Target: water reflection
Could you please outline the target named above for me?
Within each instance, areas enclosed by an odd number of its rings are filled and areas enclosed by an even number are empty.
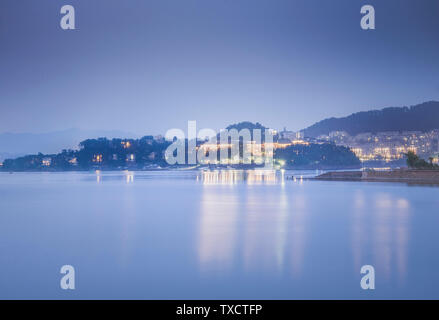
[[[125,174],[126,182],[127,184],[135,182],[134,181],[134,173],[129,171],[126,171]]]
[[[65,298],[62,292],[50,289],[46,284],[53,280],[52,268],[70,261],[86,272],[84,281],[96,284],[89,290],[78,291],[77,298],[90,299],[152,298],[214,299],[222,296],[237,299],[358,299],[371,298],[436,299],[439,295],[437,272],[439,243],[438,238],[439,217],[436,213],[439,202],[436,188],[408,187],[403,184],[309,181],[305,172],[285,172],[285,183],[271,183],[272,178],[256,178],[259,174],[250,174],[258,183],[249,185],[242,171],[220,177],[220,173],[215,173],[209,183],[204,183],[200,171],[187,172],[173,171],[158,172],[46,173],[0,174],[0,192],[8,201],[0,201],[0,242],[3,246],[0,261],[2,266],[0,298]],[[366,264],[375,265],[377,290],[367,293],[360,288],[360,267]],[[36,285],[27,271],[29,264],[37,262],[43,281]],[[283,173],[277,172],[276,179]]]
[[[277,193],[272,193],[269,195],[263,195],[257,190],[251,190],[246,200],[244,234],[242,255],[244,260],[244,266],[247,271],[252,269],[256,265],[270,271],[275,271],[280,274],[286,271],[294,277],[300,276],[302,270],[304,255],[306,235],[306,217],[308,213],[306,210],[305,198],[299,194],[288,194],[285,188],[280,187]]]
[[[347,245],[352,248],[350,262],[345,267],[353,268],[352,273],[358,275],[362,265],[372,264],[383,281],[389,282],[395,277],[398,284],[403,284],[407,276],[410,212],[410,201],[398,194],[382,192],[366,193],[363,188],[353,192],[350,209],[339,212],[339,203],[332,197],[327,198],[303,190],[303,180],[295,183],[292,179],[286,184],[281,181],[282,172],[231,172],[211,171],[204,172],[202,178],[203,186],[199,220],[199,234],[198,245],[199,261],[204,270],[223,268],[240,267],[247,273],[257,270],[273,272],[273,275],[289,274],[291,278],[300,279],[306,271],[305,266],[313,265],[314,261],[305,261],[307,250],[316,250],[317,246],[324,245],[324,237],[332,233],[335,226],[339,235],[347,231],[350,237],[341,242],[333,239],[331,243],[336,258],[342,245]],[[320,214],[325,211],[334,218],[340,218],[341,224],[335,223],[330,228],[318,221],[327,218],[321,215],[319,220],[311,220],[312,212]],[[263,184],[273,185],[269,193]],[[231,184],[232,188],[220,188],[224,184]],[[254,183],[255,187],[247,186]]]
[[[96,182],[99,183],[102,181],[101,171],[100,170],[96,170],[95,172],[96,176]]]
[[[232,172],[222,171],[209,171],[202,174],[203,187],[199,220],[199,235],[198,244],[199,262],[203,270],[229,269],[232,265],[241,266],[247,272],[252,271],[255,267],[280,274],[285,271],[294,277],[298,277],[301,273],[303,264],[307,231],[306,219],[309,214],[306,197],[300,193],[290,194],[284,183],[284,172],[266,171],[236,171]],[[273,184],[276,189],[267,193],[265,188],[261,184]],[[239,180],[251,185],[256,184],[256,188],[249,188],[244,185],[235,185]],[[224,184],[230,184],[236,186],[230,189],[218,188]]]
[[[291,259],[291,270],[292,274],[295,278],[299,277],[302,272],[302,268],[304,263],[305,247],[307,235],[307,219],[309,216],[307,209],[306,197],[302,194],[298,194],[293,197],[292,204],[293,208],[291,216],[292,223],[291,232],[291,247],[290,251]]]
[[[202,183],[206,185],[212,184],[213,185],[232,185],[241,182],[243,182],[250,185],[255,184],[275,184],[279,182],[283,182],[285,180],[284,171],[268,170],[214,170],[212,171],[202,171],[199,179],[197,176],[197,180],[201,179]]]
[[[241,181],[245,180],[245,170],[215,170],[213,171],[203,171],[201,174],[201,179],[204,185],[214,184],[212,185],[220,184],[226,184],[231,185]]]
[[[410,203],[406,199],[398,197],[393,197],[389,194],[385,193],[380,193],[369,196],[362,191],[357,191],[354,200],[354,206],[352,226],[352,244],[354,264],[356,271],[360,270],[361,266],[365,264],[370,264],[374,265],[381,278],[390,282],[392,273],[396,272],[398,284],[403,284],[407,275],[407,269],[410,214]],[[372,252],[370,256],[366,256],[368,252]]]
[[[124,181],[128,184],[133,183],[134,181],[134,172],[126,170],[126,171],[117,172],[113,173],[111,172],[107,172],[105,173],[100,170],[96,170],[95,173],[96,181],[98,184],[104,181],[108,182],[109,181]],[[87,181],[89,178],[88,176],[84,176],[83,179]],[[145,176],[148,177],[148,175],[146,172]]]
[[[125,190],[120,196],[120,200],[123,205],[124,210],[121,216],[120,225],[120,250],[119,263],[124,266],[128,266],[133,256],[133,252],[135,249],[135,242],[137,226],[138,220],[137,222],[136,197],[132,193]]]
[[[199,225],[199,235],[198,248],[199,258],[202,269],[210,268],[229,269],[231,266],[235,249],[237,233],[237,219],[239,212],[238,208],[239,204],[238,195],[233,193],[218,193],[214,190],[205,188],[201,202],[201,215]]]
[[[245,213],[243,230],[244,234],[242,255],[245,269],[250,270],[254,265],[271,270],[282,271],[285,259],[285,250],[287,233],[288,213],[288,205],[285,193],[281,188],[279,193],[271,193],[262,199],[260,190],[256,189],[250,189],[245,204]]]

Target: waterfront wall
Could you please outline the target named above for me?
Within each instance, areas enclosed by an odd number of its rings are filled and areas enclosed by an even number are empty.
[[[439,182],[439,170],[392,170],[390,171],[363,171],[361,178],[363,180],[395,180],[399,181],[403,180],[412,181],[428,181]]]
[[[401,170],[381,171],[375,171],[371,170],[361,171],[348,171],[328,172],[315,178],[319,180],[331,180],[354,181],[365,181],[400,182],[439,183],[439,170],[415,170],[399,169]]]
[[[328,172],[316,177],[316,179],[341,180],[360,180],[362,177],[362,171],[336,171],[332,172]]]

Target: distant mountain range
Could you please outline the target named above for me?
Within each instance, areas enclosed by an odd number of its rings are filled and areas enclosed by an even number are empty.
[[[112,138],[120,137],[123,138],[137,138],[135,134],[119,131],[85,130],[75,129],[70,129],[66,130],[39,134],[27,133],[0,133],[0,161],[9,158],[13,158],[27,154],[36,154],[40,152],[46,154],[59,153],[62,149],[76,148],[80,142],[86,139],[91,138],[105,137]]]
[[[421,131],[425,132],[434,129],[439,129],[439,101],[432,101],[409,107],[392,107],[379,110],[355,113],[349,116],[341,118],[331,118],[323,120],[303,130],[306,137],[317,137],[321,135],[327,135],[331,132],[336,131],[344,131],[351,135],[356,135],[360,133],[369,132],[400,131]]]

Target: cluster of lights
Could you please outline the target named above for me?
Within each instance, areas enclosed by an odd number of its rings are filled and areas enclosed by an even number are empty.
[[[225,165],[230,164],[251,163],[252,161],[256,163],[263,163],[265,155],[272,156],[272,152],[265,152],[261,150],[283,149],[295,145],[309,145],[310,143],[306,141],[302,140],[290,140],[290,142],[280,143],[266,143],[258,144],[253,141],[246,143],[245,150],[251,155],[249,159],[240,159],[239,155],[235,155],[232,159],[222,159],[221,161],[213,160],[215,161],[207,160],[201,163],[205,164],[221,164]],[[197,150],[201,150],[205,152],[222,150],[227,149],[232,149],[235,145],[232,143],[220,143],[216,144],[210,143],[206,143],[196,148]],[[281,164],[282,167],[285,164]]]
[[[124,149],[127,149],[131,147],[131,143],[128,141],[125,141],[121,142],[121,143]]]
[[[303,140],[293,140],[288,143],[275,143],[274,145],[275,149],[284,149],[291,146],[296,145],[309,145],[310,143]]]
[[[51,158],[44,158],[42,161],[42,165],[45,166],[50,166],[52,161]]]
[[[357,156],[361,161],[365,161],[383,159],[388,162],[404,158],[404,154],[412,151],[423,156],[428,156],[437,151],[436,149],[435,140],[439,139],[439,130],[437,129],[427,133],[419,132],[379,132],[375,134],[371,133],[363,133],[353,136],[351,136],[345,132],[331,132],[329,135],[320,137],[321,140],[331,141],[338,145],[349,147]]]
[[[99,155],[94,155],[93,159],[92,161],[96,163],[101,163],[103,161],[103,157],[100,153]]]
[[[381,158],[388,162],[401,159],[405,156],[404,155],[410,151],[417,153],[417,148],[412,146],[410,147],[397,147],[393,148],[385,147],[380,147],[374,148],[372,152],[367,153],[363,149],[359,147],[351,148],[352,152],[361,160],[359,161],[365,161],[376,160],[377,158]]]

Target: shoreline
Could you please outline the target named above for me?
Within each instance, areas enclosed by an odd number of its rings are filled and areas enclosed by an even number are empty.
[[[177,171],[183,171],[212,170],[263,170],[268,168],[261,166],[235,166],[237,167],[229,166],[216,166],[198,165],[196,166],[157,167],[145,168],[132,167],[114,168],[104,167],[86,168],[82,169],[78,168],[65,170],[59,169],[44,168],[36,169],[10,170],[0,167],[0,173],[37,172],[93,172],[97,171],[106,172],[129,171],[147,172],[156,171],[154,172]],[[298,167],[270,168],[270,170],[305,171],[327,171],[332,170],[336,171],[345,170],[358,170],[362,168],[356,166],[350,167],[340,167],[336,166],[328,167],[314,167],[300,166]]]
[[[400,170],[380,171],[369,170],[363,171],[342,171],[334,172],[334,171],[325,173],[310,179],[311,180],[334,181],[353,181],[376,182],[392,182],[416,184],[439,184],[439,170],[399,169]]]

